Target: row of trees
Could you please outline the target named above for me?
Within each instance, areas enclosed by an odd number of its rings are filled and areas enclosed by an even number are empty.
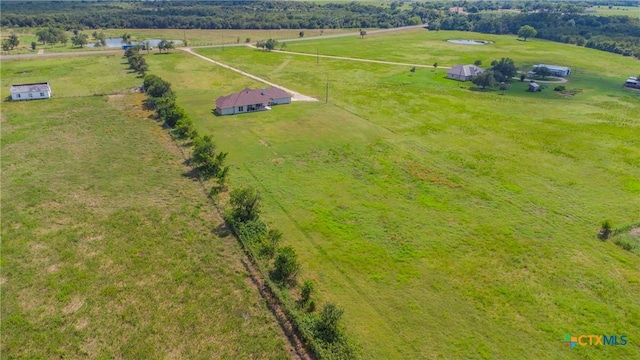
[[[309,280],[300,285],[297,280],[300,270],[300,266],[296,252],[291,246],[280,246],[283,233],[276,229],[269,229],[260,217],[261,207],[261,196],[254,188],[237,188],[230,193],[230,208],[226,211],[225,219],[248,252],[256,262],[269,269],[269,279],[274,282],[276,287],[290,290],[299,286],[300,296],[295,300],[295,304],[290,304],[281,296],[281,301],[288,315],[307,344],[318,358],[328,358],[349,359],[355,357],[355,349],[348,339],[341,321],[343,310],[333,303],[326,303],[320,312],[316,313],[316,304],[313,295],[315,284]]]
[[[29,27],[58,26],[70,29],[125,28],[169,28],[232,29],[307,29],[377,27],[386,28],[421,23],[424,19],[411,8],[396,6],[378,6],[355,2],[351,3],[317,4],[310,2],[223,1],[181,2],[148,2],[132,1],[129,6],[125,7],[103,2],[35,2],[27,7],[21,4],[3,3],[3,12],[0,21],[0,26],[17,27]]]
[[[134,71],[141,75],[140,76],[144,77],[149,68],[147,63],[142,54],[140,54],[140,47],[131,47],[125,51],[125,57],[126,57],[130,67]]]
[[[448,9],[452,2],[413,2],[407,6],[393,2],[388,6],[376,6],[358,2],[319,4],[311,2],[213,1],[192,3],[174,2],[132,2],[130,7],[120,7],[116,3],[90,2],[34,2],[28,8],[17,2],[3,3],[3,11],[0,17],[0,25],[4,27],[38,27],[72,29],[123,28],[246,29],[290,29],[360,28],[375,27],[384,28],[425,23],[432,29],[473,31],[495,34],[517,34],[526,39],[537,35],[518,34],[523,26],[528,25],[535,29],[538,37],[554,41],[569,43],[640,58],[640,19],[623,16],[596,16],[584,13],[587,6],[602,5],[597,1],[566,2],[538,1],[456,1],[454,6],[463,7],[469,14],[450,14]],[[59,34],[39,37],[39,41],[46,43],[67,42],[63,35]],[[516,9],[521,13],[494,11]]]
[[[326,303],[320,311],[316,311],[316,303],[314,297],[315,282],[308,280],[299,285],[300,263],[293,247],[281,245],[283,233],[276,229],[270,229],[260,217],[262,200],[260,194],[253,188],[241,187],[231,191],[227,209],[225,213],[225,220],[259,268],[267,268],[269,275],[267,281],[274,293],[278,294],[285,311],[307,344],[318,358],[355,358],[355,347],[348,341],[342,321],[343,310],[333,303]],[[192,120],[185,114],[184,110],[175,104],[176,97],[171,88],[171,84],[155,75],[148,75],[144,78],[143,86],[148,98],[149,106],[155,109],[157,115],[178,139],[185,139],[192,148],[190,163],[195,173],[202,181],[215,180],[210,194],[213,198],[225,189],[230,167],[223,165],[228,153],[217,151],[212,137],[199,135],[193,126]],[[281,296],[280,290],[292,290],[297,287],[300,295],[296,298]],[[128,55],[134,57],[137,52],[133,49]]]
[[[144,77],[143,86],[148,98],[148,105],[155,110],[158,117],[164,124],[179,139],[188,139],[193,149],[190,163],[194,170],[197,177],[204,181],[214,179],[215,183],[211,193],[216,194],[225,189],[230,167],[224,165],[227,156],[227,152],[218,152],[211,136],[200,136],[195,129],[192,120],[181,107],[176,104],[176,96],[171,88],[171,84],[155,75],[148,75]],[[131,55],[127,58],[140,58],[139,47],[133,47],[126,51]]]

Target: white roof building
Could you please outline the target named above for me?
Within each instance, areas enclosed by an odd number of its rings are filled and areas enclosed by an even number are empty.
[[[45,83],[39,83],[21,84],[11,85],[10,91],[12,100],[16,101],[23,100],[43,99],[47,99],[51,97],[52,93],[50,84],[47,82]]]

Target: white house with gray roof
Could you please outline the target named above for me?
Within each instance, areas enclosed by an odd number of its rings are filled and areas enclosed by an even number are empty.
[[[458,64],[452,68],[447,71],[447,76],[445,77],[452,79],[462,81],[469,81],[475,76],[485,71],[485,70],[474,65],[464,65]]]
[[[12,100],[16,101],[23,100],[43,99],[47,99],[51,97],[52,93],[50,84],[47,82],[45,83],[39,83],[21,84],[11,85],[10,90]]]

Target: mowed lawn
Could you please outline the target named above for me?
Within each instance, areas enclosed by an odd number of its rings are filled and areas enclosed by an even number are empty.
[[[637,221],[640,215],[640,94],[620,87],[637,62],[611,54],[593,53],[601,61],[589,68],[583,58],[592,51],[544,41],[551,55],[544,62],[583,66],[566,86],[582,90],[575,96],[562,96],[548,89],[538,94],[525,93],[524,84],[517,82],[503,96],[500,91],[482,92],[446,79],[442,69],[420,69],[413,73],[406,67],[322,59],[241,49],[201,49],[201,53],[324,101],[329,81],[329,103],[296,103],[261,113],[222,117],[211,115],[215,97],[262,85],[181,53],[150,57],[151,70],[174,84],[180,102],[195,119],[199,130],[210,132],[233,166],[232,186],[251,184],[259,188],[264,197],[266,219],[285,233],[286,242],[296,248],[304,264],[302,277],[317,279],[322,300],[332,300],[344,307],[348,330],[362,347],[363,358],[632,358],[640,355],[640,346],[632,340],[627,346],[579,347],[569,351],[562,343],[565,333],[627,335],[630,339],[640,331],[640,262],[636,254],[595,238],[601,222],[607,218],[620,225]],[[495,47],[482,58],[513,57],[518,64],[536,60],[527,50]],[[388,34],[397,48],[407,48],[406,55],[391,60],[413,62],[422,56],[397,34]],[[367,47],[345,47],[340,56],[361,56]],[[469,53],[452,54],[451,64],[476,57]],[[497,37],[521,47],[530,46],[511,37]],[[366,51],[381,51],[377,44]]]
[[[2,95],[6,98],[10,84],[50,80],[54,96],[51,100],[2,103],[2,273],[1,345],[3,358],[118,358],[137,359],[162,358],[287,358],[289,354],[281,330],[247,275],[240,261],[242,252],[234,238],[218,238],[213,232],[219,221],[200,185],[184,175],[187,170],[182,153],[143,107],[144,94],[130,92],[141,80],[127,73],[120,57],[96,56],[92,57],[10,61],[2,62]]]

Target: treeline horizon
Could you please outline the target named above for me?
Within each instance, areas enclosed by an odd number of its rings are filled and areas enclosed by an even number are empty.
[[[382,6],[362,2],[317,4],[313,2],[279,1],[183,1],[51,1],[23,2],[19,1],[3,2],[0,17],[0,26],[12,28],[61,28],[67,31],[101,29],[253,29],[260,30],[283,29],[389,28],[411,25],[426,24],[431,29],[471,31],[493,34],[516,34],[522,25],[532,25],[538,32],[538,38],[584,46],[640,59],[640,19],[627,16],[598,16],[584,12],[589,7],[635,6],[639,3],[627,0],[609,1],[442,1],[409,2],[394,1]],[[463,8],[463,13],[451,13],[451,7]]]

